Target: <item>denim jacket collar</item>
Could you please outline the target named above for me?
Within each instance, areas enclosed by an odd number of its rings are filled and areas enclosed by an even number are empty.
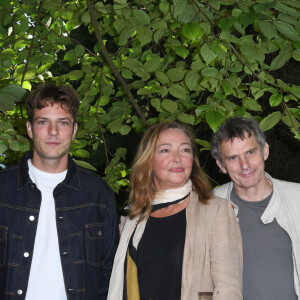
[[[68,168],[66,177],[62,183],[61,184],[68,187],[76,190],[80,190],[81,189],[80,184],[78,171],[78,167],[77,166],[69,154],[68,159]],[[31,184],[33,183],[31,179],[30,180],[28,165],[27,161],[32,158],[33,154],[33,151],[28,151],[23,157],[20,162],[19,166],[18,179],[18,185],[17,189],[20,190],[24,188],[27,184]]]

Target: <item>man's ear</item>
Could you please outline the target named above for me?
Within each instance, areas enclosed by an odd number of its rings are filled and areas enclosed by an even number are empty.
[[[75,137],[77,132],[78,126],[78,125],[79,124],[75,123],[73,128],[72,141]]]
[[[267,159],[269,156],[269,147],[268,143],[266,143],[264,148],[263,153],[264,160],[268,160]]]
[[[33,138],[32,125],[29,120],[28,122],[27,120],[26,125],[28,136],[32,139]]]
[[[218,166],[222,172],[222,173],[226,174],[227,172],[227,170],[223,167],[222,163],[218,160],[216,160],[216,162]]]

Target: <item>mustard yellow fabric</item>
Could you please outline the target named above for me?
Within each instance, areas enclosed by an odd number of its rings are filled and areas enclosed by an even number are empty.
[[[126,276],[127,292],[127,296],[128,300],[140,300],[139,288],[138,281],[137,271],[137,267],[135,263],[129,254],[129,251],[127,251],[127,265]]]

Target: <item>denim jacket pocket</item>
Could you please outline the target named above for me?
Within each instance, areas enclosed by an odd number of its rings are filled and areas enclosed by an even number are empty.
[[[4,227],[0,225],[0,267],[2,267],[5,263],[6,257],[7,239],[7,227]]]
[[[101,261],[104,245],[104,224],[89,224],[85,226],[86,230],[86,235],[87,257],[87,262],[92,265],[99,266],[101,265]]]

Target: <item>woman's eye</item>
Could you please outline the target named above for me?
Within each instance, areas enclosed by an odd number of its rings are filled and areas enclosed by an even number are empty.
[[[189,148],[185,148],[184,147],[183,152],[191,153],[193,151]]]
[[[162,153],[166,153],[170,150],[168,149],[161,149],[160,152]]]

